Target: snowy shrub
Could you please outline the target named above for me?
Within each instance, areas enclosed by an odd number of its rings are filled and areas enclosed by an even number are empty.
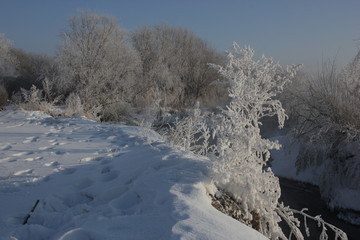
[[[129,124],[129,118],[131,105],[129,103],[121,101],[119,101],[114,103],[108,104],[103,107],[101,112],[99,112],[101,121],[110,122],[126,122],[124,123]]]
[[[228,53],[228,62],[225,67],[212,65],[229,83],[229,91],[230,103],[221,112],[218,116],[216,132],[217,143],[216,152],[212,157],[214,161],[212,169],[215,183],[219,188],[231,193],[236,200],[240,203],[244,218],[250,221],[257,215],[259,223],[257,230],[265,235],[274,239],[283,235],[278,223],[281,219],[275,211],[281,192],[278,179],[266,165],[270,155],[269,150],[278,149],[280,145],[267,139],[263,139],[260,134],[260,120],[264,117],[272,117],[276,115],[278,119],[279,127],[283,127],[286,116],[280,101],[274,98],[279,93],[283,90],[284,85],[293,77],[297,70],[295,66],[284,69],[271,59],[263,56],[258,60],[253,60],[254,52],[250,47],[241,48],[234,42],[233,53]]]
[[[194,108],[190,111],[188,116],[180,120],[176,119],[174,126],[170,126],[167,132],[166,137],[170,145],[179,147],[183,150],[192,152],[196,154],[207,155],[209,149],[213,147],[209,145],[209,141],[211,137],[210,129],[208,127],[206,123],[206,117],[202,115],[198,102]]]
[[[146,108],[141,114],[140,120],[137,122],[140,127],[146,128],[150,129],[154,127],[155,122],[161,117],[162,109],[161,104],[160,104],[162,100],[160,98],[156,98],[152,103],[148,104]]]
[[[74,93],[72,93],[66,98],[65,102],[65,106],[64,115],[69,116],[79,115],[80,116],[84,114],[84,112],[83,105],[82,105],[80,97],[76,94]]]
[[[43,94],[43,90],[41,90],[37,88],[33,85],[30,89],[31,90],[27,90],[22,88],[21,91],[22,101],[20,102],[20,106],[25,109],[27,110],[34,111],[43,111],[48,112],[53,115],[57,116],[62,114],[62,111],[58,108],[55,107],[55,103],[56,104],[60,101],[60,97],[56,98],[52,101],[47,100],[44,96]]]

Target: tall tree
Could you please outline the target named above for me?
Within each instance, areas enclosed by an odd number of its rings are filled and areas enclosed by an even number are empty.
[[[217,78],[216,71],[208,68],[208,63],[213,62],[211,63],[222,64],[222,56],[213,49],[203,40],[198,37],[187,29],[166,26],[165,25],[150,27],[145,27],[133,33],[132,38],[133,44],[135,48],[139,53],[142,63],[143,76],[144,86],[143,90],[148,91],[152,89],[158,89],[163,95],[164,105],[169,105],[175,107],[181,107],[192,106],[201,96],[206,94],[206,87]]]

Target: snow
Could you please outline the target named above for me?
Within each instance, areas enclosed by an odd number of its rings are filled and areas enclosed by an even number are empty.
[[[0,239],[60,239],[64,240],[101,239],[256,239],[266,239],[263,235],[218,211],[212,207],[208,193],[214,190],[208,176],[209,159],[179,151],[166,145],[155,132],[142,128],[94,122],[81,117],[60,117],[54,118],[42,112],[29,112],[18,110],[7,110],[0,113]],[[31,211],[38,199],[39,203],[31,214]],[[30,214],[27,223],[23,224],[28,213]]]

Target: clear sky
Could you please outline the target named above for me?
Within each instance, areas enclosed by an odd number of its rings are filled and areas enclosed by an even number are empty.
[[[0,0],[0,32],[14,42],[14,46],[30,52],[54,55],[56,51],[56,47],[60,40],[59,33],[67,24],[67,18],[82,9],[112,15],[118,18],[120,26],[130,31],[135,30],[145,25],[165,24],[187,28],[208,42],[219,51],[230,50],[233,40],[242,45],[249,45],[253,47],[257,54],[263,54],[273,58],[283,64],[303,63],[306,68],[314,70],[323,59],[337,59],[340,66],[344,65],[354,57],[360,46],[360,29],[360,0],[236,0],[101,0]]]

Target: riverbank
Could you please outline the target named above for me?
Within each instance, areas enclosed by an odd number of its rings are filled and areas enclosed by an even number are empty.
[[[343,230],[347,235],[349,240],[355,240],[359,239],[360,233],[360,226],[354,225],[338,218],[339,211],[331,211],[327,206],[327,205],[321,198],[320,192],[318,187],[314,185],[307,183],[297,181],[286,178],[280,178],[280,184],[282,193],[281,196],[280,201],[282,201],[287,205],[294,209],[300,210],[304,208],[308,209],[308,213],[313,216],[321,215],[322,218],[327,222]],[[319,239],[318,237],[320,229],[317,229],[316,224],[309,221],[309,226],[311,223],[311,229],[315,229],[312,232],[312,237],[309,239]],[[360,217],[360,213],[357,213],[359,217]],[[330,235],[330,239],[332,239]]]

